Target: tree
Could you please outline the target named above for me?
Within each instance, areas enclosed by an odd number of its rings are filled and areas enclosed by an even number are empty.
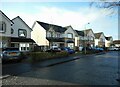
[[[111,10],[111,14],[115,13],[117,11],[119,10],[117,10],[120,5],[120,0],[118,3],[118,0],[110,0],[112,1],[108,0],[97,0],[99,2],[96,2],[96,0],[94,1],[90,3],[90,7],[95,6],[99,8],[102,8],[107,10]]]

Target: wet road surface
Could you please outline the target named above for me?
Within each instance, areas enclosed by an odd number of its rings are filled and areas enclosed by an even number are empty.
[[[45,79],[59,81],[67,82],[76,84],[85,85],[118,85],[118,82],[116,80],[118,77],[118,52],[108,52],[108,53],[100,55],[94,55],[83,57],[77,60],[61,64],[49,67],[43,68],[39,68],[37,67],[36,69],[30,66],[32,65],[28,64],[23,64],[23,66],[22,67],[22,63],[14,64],[16,65],[12,64],[11,65],[14,66],[12,69],[12,70],[16,72],[16,71],[19,72],[20,75],[18,76],[25,77],[30,77],[34,78]],[[7,66],[8,68],[8,65],[3,65],[3,68]],[[9,66],[9,70],[11,70],[11,67],[12,66]],[[27,73],[25,73],[21,74],[20,73],[23,72],[23,71]],[[3,70],[5,74],[5,69],[3,69]],[[30,71],[31,69],[31,72],[27,72],[26,71]]]

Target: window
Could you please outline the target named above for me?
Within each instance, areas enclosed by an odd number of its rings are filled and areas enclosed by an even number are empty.
[[[26,37],[27,35],[27,31],[23,29],[19,29],[18,32],[18,36],[21,37]]]
[[[90,39],[91,40],[93,41],[94,39],[95,38],[91,36]]]
[[[100,38],[100,42],[104,42],[102,38]]]
[[[57,37],[61,38],[60,37],[60,34],[58,32]]]
[[[6,23],[2,21],[0,21],[0,32],[5,32],[6,28]]]
[[[14,32],[14,31],[11,27],[11,34],[15,33]]]
[[[29,47],[30,47],[28,43],[20,43],[20,51],[29,51]]]
[[[71,33],[69,33],[67,34],[68,38],[73,38],[73,34]]]

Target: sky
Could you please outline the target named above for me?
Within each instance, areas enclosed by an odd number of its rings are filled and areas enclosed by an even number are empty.
[[[98,8],[95,6],[90,7],[90,3],[92,2],[41,2],[37,1],[33,2],[34,1],[28,2],[17,2],[13,1],[15,2],[1,2],[0,9],[11,19],[15,18],[16,16],[20,16],[31,28],[33,24],[36,20],[39,21],[43,22],[57,25],[65,27],[70,25],[74,28],[73,29],[77,30],[92,29],[94,33],[103,32],[105,36],[112,36],[114,40],[118,39],[118,14],[116,10],[116,13],[111,15],[109,10]]]

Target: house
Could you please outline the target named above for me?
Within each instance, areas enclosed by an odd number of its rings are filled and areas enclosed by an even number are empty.
[[[64,27],[66,28],[66,31],[64,32],[65,40],[65,47],[70,47],[71,49],[75,49],[75,46],[77,46],[77,41],[76,41],[78,36],[76,31],[73,29],[71,25],[69,26]]]
[[[111,47],[109,46],[113,45],[113,40],[112,36],[108,36],[110,37],[105,37],[105,47]]]
[[[92,29],[86,29],[81,31],[85,32],[84,33],[85,46],[90,47],[94,47],[95,43],[94,40],[95,42],[95,37],[93,32]]]
[[[13,19],[11,20],[15,23],[12,25],[11,32],[11,47],[18,47],[20,51],[29,51],[33,50],[33,46],[35,42],[33,42],[35,41],[31,39],[31,33],[32,29],[18,16]]]
[[[103,32],[101,32],[93,34],[95,35],[95,46],[98,47],[105,47],[105,36]]]
[[[77,36],[77,45],[75,46],[79,47],[83,47],[84,45],[84,32],[83,31],[75,30],[77,34],[78,38]]]
[[[120,47],[120,40],[114,40],[113,43],[115,47]]]
[[[0,9],[0,49],[2,49],[4,47],[10,47],[11,37],[11,26],[13,23]]]
[[[31,37],[44,51],[44,49],[46,50],[47,48],[51,48],[53,46],[63,47],[67,47],[74,48],[75,44],[75,32],[71,26],[64,27],[52,24],[50,24],[38,21],[35,21],[32,28],[33,31],[31,33]]]

